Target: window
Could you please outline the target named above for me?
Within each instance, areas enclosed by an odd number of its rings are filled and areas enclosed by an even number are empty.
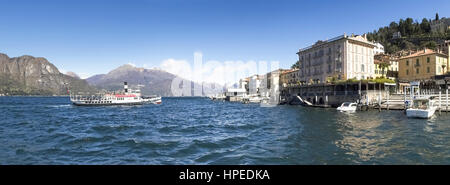
[[[430,67],[427,67],[427,73],[430,73]]]
[[[419,74],[419,68],[416,68],[416,74]]]
[[[430,63],[430,59],[431,58],[427,57],[427,63]]]
[[[409,75],[409,70],[407,68],[406,73],[406,75]]]
[[[406,60],[406,65],[409,66],[409,62],[410,61]]]
[[[416,66],[419,66],[419,59],[416,59]]]
[[[361,72],[364,72],[364,69],[365,67],[363,63],[361,66]]]

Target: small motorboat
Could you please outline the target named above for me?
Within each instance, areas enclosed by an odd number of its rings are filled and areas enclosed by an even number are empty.
[[[146,103],[157,104],[161,104],[162,102],[162,98],[160,97],[144,97],[144,102]]]
[[[434,101],[428,98],[416,98],[418,99],[414,99],[410,106],[406,111],[406,112],[407,117],[416,118],[425,118],[425,119],[429,118],[433,116],[437,108],[438,107],[434,106]]]
[[[338,111],[345,112],[343,111],[348,112],[355,112],[357,108],[357,103],[347,102],[343,102],[345,103],[342,103],[340,107],[337,108]]]

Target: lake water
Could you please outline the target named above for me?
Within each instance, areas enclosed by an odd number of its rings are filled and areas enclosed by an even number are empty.
[[[0,164],[450,164],[450,114],[443,113],[428,120],[406,118],[402,111],[379,111],[358,112],[351,114],[338,112],[333,109],[312,108],[285,105],[273,107],[261,107],[256,104],[246,104],[214,101],[204,98],[163,98],[163,105],[92,107],[79,107],[71,105],[68,97],[0,97]]]

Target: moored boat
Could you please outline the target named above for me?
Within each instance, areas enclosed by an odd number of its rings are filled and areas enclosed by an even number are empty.
[[[338,111],[345,112],[343,111],[348,112],[355,112],[357,108],[357,103],[347,102],[343,102],[345,103],[342,103],[340,107],[337,108]]]
[[[438,107],[434,106],[434,101],[428,98],[417,98],[412,101],[411,107],[406,110],[406,113],[407,117],[414,118],[425,118],[425,119],[429,118],[433,116],[437,108]]]
[[[144,101],[144,102],[148,103],[157,104],[161,104],[162,102],[162,98],[160,97],[143,97]]]

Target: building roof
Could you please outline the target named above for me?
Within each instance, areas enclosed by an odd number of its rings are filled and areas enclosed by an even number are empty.
[[[446,57],[448,56],[442,53],[439,53],[433,50],[429,49],[425,48],[427,49],[421,50],[419,51],[414,53],[400,58],[400,59],[404,59],[416,57],[430,55],[436,54],[445,56]]]
[[[292,69],[284,71],[282,71],[282,74],[288,74],[286,73],[296,72],[300,70],[296,68],[297,69]]]
[[[304,48],[300,49],[299,50],[297,53],[298,54],[305,51],[309,50],[313,48],[321,46],[325,44],[329,43],[343,39],[346,39],[351,40],[370,45],[373,47],[375,47],[376,46],[374,42],[368,41],[367,38],[366,34],[364,35],[353,35],[353,34],[350,36],[346,34],[342,35],[341,35],[334,38],[323,41],[321,40],[318,41],[314,44]]]

